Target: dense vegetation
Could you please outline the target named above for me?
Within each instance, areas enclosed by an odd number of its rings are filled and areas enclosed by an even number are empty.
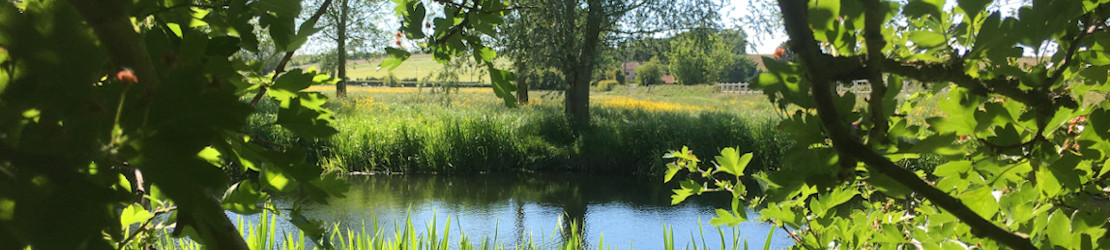
[[[461,63],[464,56],[488,78],[495,99],[442,86],[437,94],[359,93],[328,105],[329,96],[308,87],[339,82],[310,70],[285,69],[297,50],[319,29],[317,22],[333,2],[324,0],[302,12],[300,0],[197,0],[193,1],[45,0],[0,2],[0,249],[140,248],[165,243],[163,235],[184,236],[215,249],[248,249],[249,245],[225,213],[274,213],[288,220],[322,248],[332,247],[326,227],[301,215],[298,207],[277,207],[271,197],[294,192],[306,200],[324,202],[345,192],[347,184],[324,170],[430,172],[576,169],[664,174],[665,179],[682,179],[673,201],[715,190],[732,194],[731,207],[717,210],[713,224],[734,225],[745,220],[744,205],[762,209],[760,219],[786,228],[801,248],[1001,247],[1094,249],[1110,244],[1106,209],[1110,146],[1109,84],[1110,0],[1057,1],[1034,0],[1025,5],[985,1],[778,0],[779,9],[753,11],[779,13],[790,39],[780,58],[762,60],[768,71],[752,80],[770,101],[768,115],[746,113],[752,100],[704,99],[672,89],[656,89],[659,95],[615,95],[611,83],[592,92],[590,83],[609,73],[596,58],[616,36],[652,29],[672,31],[711,24],[718,1],[522,0],[427,1],[396,0],[401,28],[381,67],[394,70],[413,54],[400,40],[406,38],[440,63]],[[674,40],[664,61],[689,84],[736,78],[735,68],[750,66],[735,58],[735,44]],[[498,45],[527,53],[506,53],[522,74],[564,91],[562,106],[542,97],[528,101],[526,87],[514,97],[516,75],[495,62]],[[837,86],[864,79],[872,91],[865,96],[834,91]],[[501,35],[527,41],[539,34],[543,46],[510,44]],[[709,165],[691,152],[715,152],[727,145]],[[438,236],[403,240],[441,246]],[[921,85],[926,91],[903,96],[903,87]],[[736,66],[716,70],[706,58]],[[664,168],[659,154],[676,161]],[[273,240],[253,238],[254,245]]]
[[[665,155],[676,160],[667,170],[668,179],[686,170],[696,178],[683,180],[682,188],[675,190],[675,202],[702,192],[723,191],[734,194],[732,209],[719,209],[714,224],[732,224],[746,220],[740,204],[764,207],[759,219],[792,228],[791,235],[801,247],[849,249],[931,247],[949,248],[1078,249],[1104,248],[1109,243],[1105,205],[1110,140],[1107,72],[1110,61],[1106,60],[1109,1],[1034,1],[1009,13],[988,1],[963,0],[952,6],[942,1],[795,1],[781,0],[780,5],[791,41],[788,48],[795,61],[763,60],[770,72],[760,75],[757,83],[778,106],[799,109],[779,125],[789,129],[795,147],[786,153],[782,169],[753,176],[766,186],[765,196],[749,199],[743,186],[734,184],[747,176],[743,171],[750,157],[731,149],[721,150],[713,165],[705,164],[686,148]],[[934,104],[944,113],[927,118],[924,125],[913,125],[906,115],[923,106],[931,96],[943,97]],[[836,93],[833,87],[861,78],[874,90],[861,104],[853,93]],[[901,102],[898,97],[906,83],[930,86],[932,90]],[[939,156],[943,163],[933,169],[905,161],[929,155]],[[1024,48],[1039,54],[1034,64],[1021,64]],[[1056,48],[1045,52],[1046,43]]]
[[[330,103],[336,114],[336,125],[340,133],[328,140],[316,141],[299,139],[296,135],[261,125],[273,122],[275,106],[266,104],[252,122],[259,131],[251,132],[275,143],[304,147],[315,155],[321,164],[338,171],[425,173],[429,172],[466,173],[493,171],[562,170],[657,175],[664,162],[656,156],[669,149],[686,144],[709,150],[741,145],[746,152],[758,152],[760,156],[756,170],[775,167],[785,145],[782,133],[771,126],[779,118],[763,97],[712,93],[715,86],[662,86],[648,94],[646,87],[638,89],[631,95],[624,89],[594,94],[594,122],[589,129],[577,133],[570,128],[554,96],[536,98],[528,105],[513,109],[504,107],[485,89],[463,89],[447,94],[412,88],[354,88],[350,98]]]

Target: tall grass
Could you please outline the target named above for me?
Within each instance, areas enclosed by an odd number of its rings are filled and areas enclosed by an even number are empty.
[[[557,94],[537,92],[531,103],[518,108],[507,108],[487,89],[466,89],[450,94],[419,92],[414,88],[354,88],[346,99],[330,99],[330,108],[336,111],[338,134],[327,140],[306,141],[268,126],[276,117],[273,104],[260,105],[264,112],[252,118],[250,133],[276,143],[309,148],[316,160],[335,171],[398,172],[438,172],[469,173],[473,172],[563,169],[644,174],[659,174],[664,162],[658,157],[668,150],[692,144],[695,151],[714,152],[724,147],[739,146],[742,151],[753,152],[759,157],[750,169],[754,171],[774,166],[786,146],[780,131],[776,130],[777,116],[762,96],[742,96],[714,94],[711,86],[679,87],[659,86],[650,93],[644,91],[595,93],[591,106],[592,125],[581,133],[572,131],[563,113],[562,97]]]
[[[521,250],[544,249],[576,250],[592,248],[603,249],[612,249],[605,242],[603,234],[593,245],[585,242],[581,228],[576,221],[570,221],[566,227],[561,225],[543,242],[559,242],[555,246],[537,245],[531,234],[523,234],[516,245],[509,245],[497,237],[472,239],[463,231],[461,226],[456,225],[458,232],[452,233],[452,218],[448,217],[442,227],[437,226],[436,218],[434,217],[423,231],[416,229],[409,217],[402,223],[395,223],[393,232],[390,236],[376,221],[368,224],[364,223],[359,227],[345,227],[339,224],[332,224],[324,239],[332,248],[339,249],[405,250],[409,249],[432,250],[460,249],[465,250],[497,250],[512,249]],[[304,232],[294,229],[288,231],[279,225],[280,216],[266,210],[254,221],[246,221],[242,215],[237,217],[236,227],[245,240],[249,249],[260,250],[280,249],[293,250],[313,249],[324,243],[317,243],[307,238]],[[202,245],[186,237],[171,239],[169,229],[162,231],[154,245],[155,249],[171,249],[194,250],[205,249]],[[721,241],[718,249],[741,249],[739,242],[740,234],[734,229],[732,233],[727,235],[721,228],[717,227]],[[697,237],[691,233],[691,241],[681,249],[710,249],[699,222],[699,231]],[[662,239],[664,249],[677,249],[673,229],[664,225]],[[775,230],[771,230],[763,249],[770,249],[771,237]],[[733,244],[727,245],[725,240],[730,236]],[[749,249],[746,240],[743,244],[743,249]],[[452,241],[453,234],[460,235]]]

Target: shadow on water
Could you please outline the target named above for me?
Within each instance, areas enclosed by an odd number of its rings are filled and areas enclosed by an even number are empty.
[[[305,215],[329,222],[338,222],[356,229],[367,223],[376,223],[390,235],[395,226],[410,219],[417,229],[429,227],[432,220],[444,221],[448,215],[452,218],[452,232],[461,231],[471,238],[486,238],[512,246],[534,241],[539,246],[555,246],[573,230],[582,233],[582,243],[593,246],[603,237],[606,245],[622,248],[662,249],[663,224],[674,229],[678,249],[692,240],[719,247],[721,240],[716,228],[707,224],[715,208],[728,207],[729,195],[717,193],[693,198],[679,205],[670,206],[671,187],[656,179],[636,178],[589,174],[558,173],[453,175],[349,176],[352,187],[345,198],[333,199],[326,205],[307,205]],[[725,228],[725,241],[732,242],[729,230],[739,230],[740,242],[746,240],[754,246],[762,246],[772,225],[747,222],[734,229]],[[779,228],[771,245],[777,249],[791,245],[789,238]],[[749,218],[756,218],[754,212],[749,211]]]

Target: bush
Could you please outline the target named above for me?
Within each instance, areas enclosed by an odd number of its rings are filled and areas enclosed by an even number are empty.
[[[390,74],[383,78],[383,85],[391,87],[398,87],[400,84],[398,78],[391,72]]]
[[[595,85],[598,91],[610,91],[619,83],[615,80],[600,80],[602,81],[598,81]]]
[[[618,84],[622,85],[626,84],[625,81],[626,81],[626,77],[622,70],[622,68],[618,68],[615,72],[615,79]]]
[[[636,75],[635,81],[642,86],[648,86],[663,83],[662,79],[663,73],[663,66],[659,62],[657,58],[653,58],[647,62],[641,65],[635,69]]]

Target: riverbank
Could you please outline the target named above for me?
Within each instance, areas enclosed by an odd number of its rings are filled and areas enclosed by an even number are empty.
[[[713,86],[658,86],[650,90],[643,87],[630,92],[626,87],[607,92],[596,92],[591,95],[591,114],[593,122],[589,128],[577,134],[572,131],[562,113],[562,97],[559,92],[533,91],[531,103],[517,108],[507,108],[486,88],[460,89],[447,93],[415,88],[352,87],[346,99],[331,98],[328,105],[335,113],[338,134],[327,140],[306,141],[268,125],[276,119],[276,105],[260,103],[261,114],[252,117],[248,133],[276,144],[307,148],[314,160],[334,172],[467,173],[557,170],[658,175],[665,163],[660,157],[665,152],[688,145],[698,152],[715,152],[723,147],[738,146],[742,152],[757,152],[751,171],[776,167],[786,145],[781,131],[774,128],[779,116],[763,96],[714,93]],[[330,86],[315,88],[330,95]]]

